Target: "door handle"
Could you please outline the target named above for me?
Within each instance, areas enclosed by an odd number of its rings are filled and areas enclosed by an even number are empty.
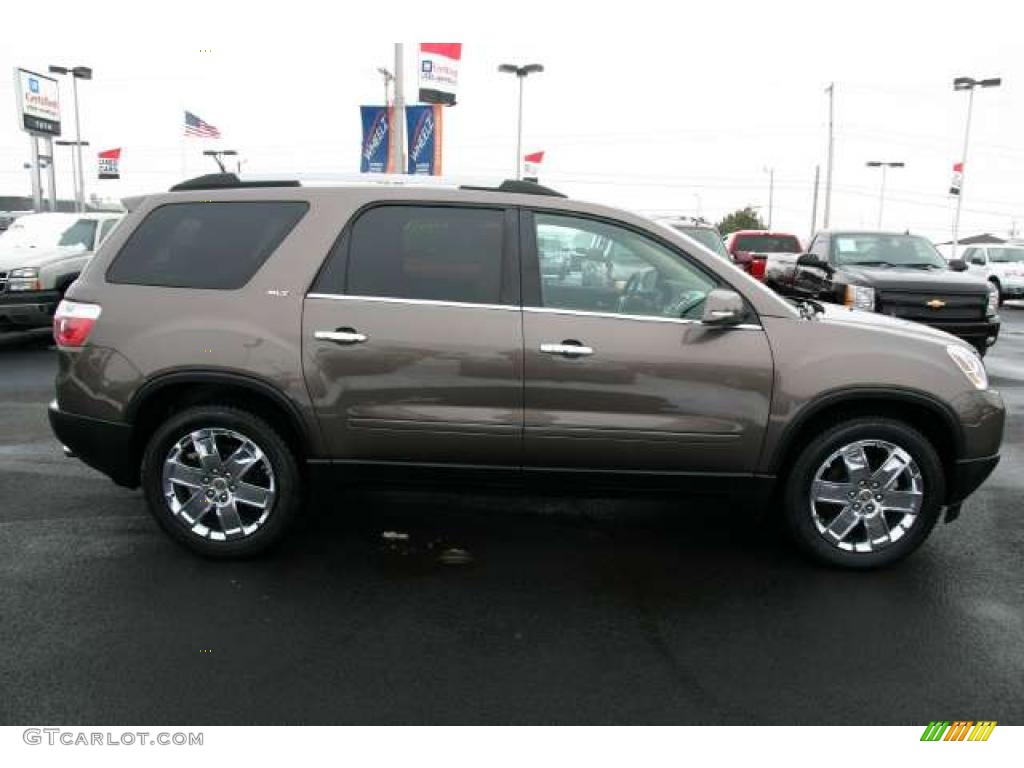
[[[569,357],[576,357],[589,356],[595,353],[592,347],[582,345],[578,342],[566,341],[561,343],[542,343],[540,346],[540,352],[547,354],[558,355]]]
[[[336,343],[348,345],[367,342],[367,335],[357,332],[352,329],[345,328],[332,331],[319,330],[314,332],[314,338],[318,340],[331,341]]]

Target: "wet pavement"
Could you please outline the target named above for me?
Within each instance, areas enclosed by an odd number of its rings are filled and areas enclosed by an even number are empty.
[[[987,360],[993,384],[1004,392],[1010,414],[1003,462],[953,525],[940,525],[921,551],[897,567],[861,575],[822,569],[800,559],[779,535],[719,501],[594,500],[350,490],[320,508],[277,552],[264,559],[238,563],[204,562],[171,543],[147,516],[139,493],[118,488],[77,461],[64,459],[45,421],[56,363],[45,333],[0,336],[0,724],[43,724],[654,723],[923,723],[940,718],[1024,723],[1024,541],[1024,304],[1003,308],[1004,335]]]

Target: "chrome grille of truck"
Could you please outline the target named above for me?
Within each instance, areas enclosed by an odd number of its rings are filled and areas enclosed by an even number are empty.
[[[7,289],[8,279],[7,272],[0,271],[0,293],[5,293]]]

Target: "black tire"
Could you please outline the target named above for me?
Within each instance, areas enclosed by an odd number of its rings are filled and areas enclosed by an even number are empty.
[[[285,440],[263,419],[247,411],[227,406],[209,405],[189,408],[170,417],[155,430],[145,449],[141,469],[141,484],[150,511],[160,526],[176,541],[191,551],[206,557],[226,559],[250,557],[261,553],[280,542],[302,507],[302,483],[295,455]],[[266,518],[253,532],[239,538],[216,540],[196,534],[184,520],[175,514],[164,497],[163,476],[164,464],[175,445],[193,431],[206,428],[231,431],[247,438],[257,445],[272,469],[275,491]],[[220,520],[215,510],[209,513]],[[246,511],[254,508],[239,505]]]
[[[811,440],[798,456],[790,471],[784,488],[783,517],[792,539],[803,552],[819,562],[848,569],[870,569],[894,563],[915,551],[926,539],[939,518],[945,497],[945,476],[939,456],[930,442],[917,430],[902,422],[885,418],[868,417],[849,420],[833,426]],[[847,551],[830,542],[816,527],[810,500],[812,486],[816,472],[840,448],[862,440],[879,440],[891,443],[905,450],[917,465],[923,485],[921,505],[916,518],[900,538],[875,551],[867,552]]]

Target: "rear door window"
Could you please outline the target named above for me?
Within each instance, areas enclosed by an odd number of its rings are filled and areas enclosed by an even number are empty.
[[[167,204],[154,209],[131,235],[107,271],[108,282],[156,286],[230,290],[243,287],[274,251],[307,211],[309,205],[303,201],[204,202]]]
[[[346,293],[351,295],[486,304],[501,304],[504,211],[500,209],[441,206],[387,205],[370,209],[356,220],[350,232]],[[328,269],[320,276],[325,280],[337,280]],[[315,291],[331,292],[319,279]]]

